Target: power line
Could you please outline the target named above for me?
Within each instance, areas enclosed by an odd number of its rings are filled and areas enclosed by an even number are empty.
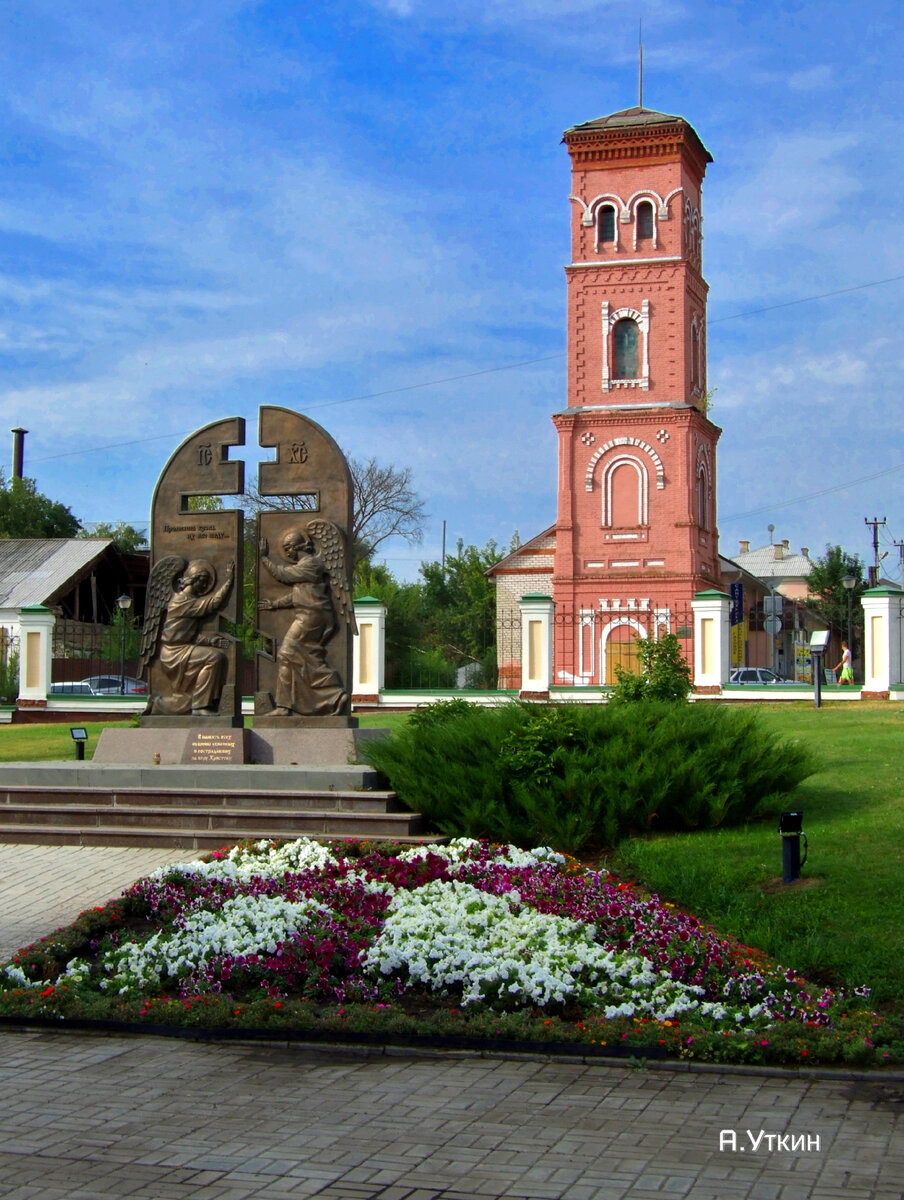
[[[893,277],[869,282],[781,303],[754,310],[747,311],[708,321],[708,325],[712,325],[780,309],[853,292],[898,281],[904,280],[904,274]]]
[[[475,371],[374,392],[305,406],[305,411],[309,411],[383,397],[464,380],[561,359],[565,357],[565,351],[555,354],[482,369]],[[870,288],[904,280],[904,274],[805,297],[710,320],[708,324],[713,325]],[[76,450],[30,460],[36,463],[46,462],[84,454],[101,453],[114,449],[160,441],[187,435],[183,432],[160,435]],[[768,506],[754,511],[759,512],[768,511]],[[817,495],[828,493],[813,493]]]
[[[144,444],[160,440],[171,440],[178,437],[184,438],[187,434],[183,432],[159,435],[155,435],[151,437],[108,444],[98,447],[90,447],[29,460],[36,463],[45,462],[82,454],[97,453],[102,453],[112,449]]]
[[[765,505],[743,513],[733,514],[727,517],[720,517],[720,521],[734,521],[748,518],[756,515],[791,506],[843,490],[848,488],[904,469],[904,462],[891,467],[817,491],[785,501]]]
[[[420,389],[473,378],[480,376],[564,358],[566,353],[562,352],[557,354],[480,370],[450,377],[414,384],[339,400],[325,402],[307,406],[307,410],[328,407]]]
[[[454,382],[564,358],[565,352],[479,370],[454,376],[437,379],[366,394],[304,406],[304,410],[307,411],[381,397]],[[98,452],[180,437],[184,437],[188,435],[183,431],[105,445],[100,447],[90,447],[32,459],[36,463],[51,461],[67,457]]]

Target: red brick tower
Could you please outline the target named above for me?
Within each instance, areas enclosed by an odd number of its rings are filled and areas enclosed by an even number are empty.
[[[637,107],[571,128],[563,135],[572,161],[572,262],[566,269],[568,292],[568,407],[552,417],[559,433],[559,485],[553,581],[557,626],[554,682],[613,683],[613,664],[629,660],[635,634],[655,636],[664,631],[686,633],[693,594],[716,586],[719,578],[715,501],[715,452],[720,430],[706,418],[706,285],[701,272],[701,184],[710,155],[684,119]]]

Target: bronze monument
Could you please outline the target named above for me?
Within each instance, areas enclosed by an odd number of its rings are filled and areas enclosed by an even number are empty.
[[[156,658],[162,671],[157,672],[159,691],[151,694],[147,711],[152,714],[172,715],[217,716],[229,668],[228,650],[231,638],[222,634],[203,634],[204,627],[226,604],[234,585],[235,565],[232,559],[227,564],[225,582],[216,588],[216,569],[206,559],[195,559],[188,563],[181,556],[167,555],[156,563],[149,576],[146,615],[142,633],[140,665],[143,673]]]
[[[245,444],[245,427],[242,418],[230,418],[209,424],[188,437],[171,457],[159,479],[152,502],[151,527],[152,562],[141,648],[141,666],[149,684],[149,699],[141,725],[198,722],[241,726],[241,656],[239,643],[222,628],[222,619],[238,622],[242,614],[241,587],[234,587],[235,576],[242,580],[243,514],[238,510],[195,511],[190,504],[191,497],[232,495],[244,492],[244,463],[229,459],[229,448]]]
[[[256,604],[261,632],[270,639],[271,651],[257,655],[255,727],[314,725],[353,726],[349,694],[352,669],[352,636],[356,630],[350,590],[349,538],[352,526],[352,483],[344,456],[330,435],[312,420],[284,408],[263,406],[260,413],[260,446],[276,448],[276,461],[260,463],[259,491],[262,496],[292,497],[304,508],[262,512],[259,517],[260,550],[256,586]],[[278,547],[278,554],[271,556],[271,547]]]

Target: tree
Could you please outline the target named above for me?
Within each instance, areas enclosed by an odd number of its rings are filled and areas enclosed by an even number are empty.
[[[846,553],[840,545],[827,544],[824,555],[815,560],[808,581],[810,596],[807,601],[808,607],[819,613],[834,629],[847,636],[849,610],[853,615],[854,628],[862,627],[861,597],[867,586],[864,576],[864,568],[859,556]],[[849,591],[844,587],[843,580],[847,575],[855,577],[855,586]]]
[[[503,557],[504,552],[492,538],[484,547],[466,545],[459,538],[456,555],[445,560],[421,563],[422,646],[436,652],[454,668],[465,668],[468,686],[495,686],[496,664],[495,587],[485,573]]]
[[[419,583],[400,583],[384,564],[360,563],[356,572],[356,595],[368,594],[382,601],[387,609],[386,634],[387,687],[460,687],[462,670],[466,687],[496,687],[495,588],[486,573],[505,553],[491,540],[485,547],[467,546],[459,539],[456,554],[445,561],[422,562]]]
[[[423,525],[427,515],[422,501],[413,488],[410,468],[398,469],[393,466],[383,467],[372,457],[364,462],[351,458],[349,464],[355,491],[353,538],[356,545],[364,551],[362,557],[372,558],[377,548],[390,537],[398,536],[409,544],[420,544],[423,536]]]
[[[382,466],[372,457],[365,461],[347,458],[354,491],[352,538],[354,564],[372,558],[378,547],[390,537],[400,537],[409,544],[420,544],[423,534],[423,525],[427,515],[422,501],[412,486],[411,469]],[[253,484],[243,498],[251,515],[255,516],[262,511],[312,511],[312,498],[306,495],[279,497],[262,496]]]
[[[117,548],[124,553],[132,553],[147,547],[148,543],[148,536],[146,531],[139,530],[123,521],[118,521],[115,525],[105,522],[100,522],[93,525],[92,529],[81,529],[77,535],[80,538],[107,538],[112,539]]]
[[[81,527],[80,523],[67,506],[51,500],[37,491],[34,480],[26,478],[12,478],[8,483],[0,470],[0,538],[69,538],[77,535]]]

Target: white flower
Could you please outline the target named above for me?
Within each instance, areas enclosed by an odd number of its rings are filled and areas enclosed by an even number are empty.
[[[159,982],[166,977],[175,978],[197,971],[212,959],[223,956],[240,957],[253,954],[274,953],[289,936],[307,924],[312,913],[325,911],[320,902],[310,899],[292,903],[279,897],[239,895],[227,901],[215,912],[200,908],[186,915],[181,928],[172,933],[159,931],[142,943],[130,943],[107,953],[100,962],[101,967],[123,991]]]

